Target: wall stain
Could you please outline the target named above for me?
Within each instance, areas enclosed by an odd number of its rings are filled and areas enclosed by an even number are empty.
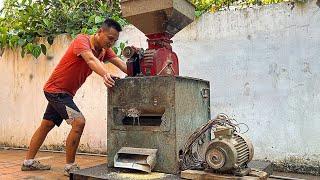
[[[290,80],[289,73],[287,69],[282,67],[279,67],[277,63],[274,63],[269,65],[269,70],[268,74],[271,76],[272,80],[272,86],[275,88],[279,87],[278,86],[278,81],[281,80]]]
[[[244,86],[244,94],[245,96],[249,96],[250,94],[250,85],[247,81]]]
[[[269,66],[269,70],[268,74],[271,75],[272,79],[272,86],[275,88],[277,88],[278,84],[278,82],[280,74],[278,66],[276,63],[271,64]]]
[[[307,74],[311,74],[310,75],[312,74],[311,70],[310,65],[308,62],[304,62],[303,72]]]
[[[29,75],[29,79],[31,82],[34,76],[33,75],[33,74],[31,74]]]
[[[293,10],[295,6],[295,2],[291,2],[290,5],[291,5],[290,9]]]

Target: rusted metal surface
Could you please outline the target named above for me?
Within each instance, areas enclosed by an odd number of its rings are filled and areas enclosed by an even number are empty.
[[[157,161],[155,167],[155,171],[175,174],[179,172],[179,152],[183,147],[190,134],[198,127],[206,122],[210,119],[210,113],[209,98],[204,98],[201,92],[204,88],[209,89],[209,82],[202,80],[183,77],[171,76],[155,76],[153,77],[133,77],[117,80],[115,87],[108,91],[108,98],[107,147],[109,160],[107,164],[111,167],[114,165],[113,158],[121,147],[128,147],[143,148],[158,149]],[[137,123],[142,120],[144,124]]]
[[[157,149],[138,148],[126,147],[122,147],[117,153],[114,158],[114,166],[120,168],[134,169],[139,170],[150,173],[153,168],[154,168],[156,161],[156,157]]]
[[[225,131],[229,128],[225,128],[222,132],[215,133],[215,139],[210,142],[207,148],[205,156],[206,161],[209,167],[217,171],[222,172],[233,172],[233,174],[246,175],[251,171],[243,170],[247,168],[247,164],[252,160],[253,154],[253,146],[250,140],[242,134],[233,132]]]
[[[184,147],[181,157],[182,166],[181,167],[182,170],[193,169],[206,169],[210,171],[236,175],[237,176],[244,176],[250,173],[251,169],[247,167],[248,162],[252,160],[253,154],[253,147],[251,141],[242,134],[239,133],[240,129],[237,124],[232,122],[237,122],[233,119],[230,119],[226,114],[220,113],[217,117],[209,121],[198,128],[189,137]],[[210,140],[206,138],[209,133],[208,129],[209,130],[214,133],[214,138]]]
[[[177,57],[176,53],[172,51],[172,46],[166,41],[169,39],[164,38],[159,34],[160,39],[148,39],[149,48],[143,52],[140,50],[134,52],[134,49],[140,49],[142,48],[127,47],[124,49],[123,54],[128,57],[131,57],[127,61],[128,76],[139,76],[146,75],[144,76],[167,75],[179,75],[178,57]]]
[[[173,36],[182,29],[191,23],[194,19],[194,6],[186,0],[136,0],[122,0],[121,3],[122,15],[132,24],[140,30],[146,35],[166,32]]]

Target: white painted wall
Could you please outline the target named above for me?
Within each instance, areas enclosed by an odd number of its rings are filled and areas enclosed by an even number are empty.
[[[47,103],[43,93],[43,87],[49,76],[63,55],[72,39],[65,36],[61,36],[55,39],[54,44],[48,49],[48,55],[52,57],[50,60],[41,55],[38,61],[29,55],[22,59],[19,52],[6,49],[0,61],[0,82],[1,86],[0,91],[0,144],[4,144],[8,146],[27,146],[34,132],[41,122]],[[106,94],[107,92],[102,80],[99,76],[93,73],[86,81],[84,85],[79,90],[74,100],[86,118],[87,123],[80,143],[80,149],[85,151],[94,152],[106,152],[106,146]],[[44,144],[50,148],[59,149],[64,145],[71,126],[64,123],[58,128],[54,128],[49,134]],[[120,70],[109,64],[108,67],[110,71],[116,74],[120,74]]]
[[[179,58],[181,75],[205,79],[211,81],[211,103],[212,117],[221,112],[225,113],[248,125],[250,129],[248,134],[254,143],[256,159],[267,158],[271,160],[281,159],[293,155],[303,158],[315,158],[320,161],[320,141],[318,136],[320,132],[320,114],[318,110],[320,104],[320,9],[314,0],[304,5],[290,5],[285,3],[241,10],[219,12],[215,14],[206,14],[176,35],[173,39],[173,47]],[[53,60],[49,61],[43,57],[35,61],[31,57],[21,60],[19,54],[6,51],[3,58],[0,62],[0,84],[2,84],[0,94],[0,142],[9,142],[16,145],[25,145],[40,122],[46,102],[42,94],[42,86],[61,56],[70,40],[60,37],[51,49],[51,53],[55,54]],[[88,120],[81,143],[85,150],[96,151],[105,150],[106,131],[105,122],[106,112],[105,89],[97,76],[92,75],[78,93],[75,99]],[[136,29],[129,25],[121,35],[121,41],[129,41],[129,45],[143,47],[147,46],[144,35]],[[64,143],[69,127],[64,125],[53,131],[46,142],[47,145]],[[33,79],[29,80],[32,73]]]
[[[0,9],[3,8],[4,2],[3,0],[0,0]]]
[[[320,9],[314,0],[304,5],[277,4],[254,9],[248,9],[233,11],[226,11],[213,14],[207,14],[174,37],[174,48],[180,59],[181,74],[205,79],[211,81],[211,105],[212,117],[221,112],[225,113],[248,125],[250,129],[248,134],[252,140],[256,150],[255,158],[281,159],[287,156],[297,156],[305,159],[310,158],[316,158],[320,161],[320,113],[319,109],[320,105]]]

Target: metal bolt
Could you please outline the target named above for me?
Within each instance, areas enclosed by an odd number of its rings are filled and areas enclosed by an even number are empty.
[[[213,156],[212,157],[213,162],[214,161],[218,161],[220,159],[215,155]]]

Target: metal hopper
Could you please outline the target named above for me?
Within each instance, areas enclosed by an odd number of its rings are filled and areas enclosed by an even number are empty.
[[[122,0],[121,3],[122,15],[132,24],[144,33],[146,36],[154,34],[165,33],[169,35],[169,37],[173,37],[175,34],[188,25],[194,20],[194,12],[195,8],[192,4],[185,0]]]

